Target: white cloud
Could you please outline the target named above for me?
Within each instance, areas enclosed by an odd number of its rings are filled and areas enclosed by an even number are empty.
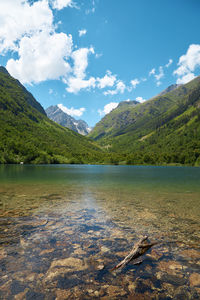
[[[161,81],[157,81],[156,84],[158,87],[163,83]]]
[[[69,76],[64,79],[64,82],[68,85],[66,89],[68,92],[77,94],[81,89],[87,89],[94,88],[96,85],[96,79],[93,77],[88,78],[90,79],[85,79],[86,75],[86,69],[88,65],[88,56],[90,53],[94,54],[94,50],[91,46],[90,48],[81,48],[73,52],[71,56],[74,62],[73,71],[74,76]]]
[[[101,53],[96,53],[95,56],[97,59],[103,56],[103,54]]]
[[[149,76],[154,75],[156,70],[155,69],[154,67],[149,73]]]
[[[126,88],[126,85],[122,82],[124,81],[118,80],[116,87],[117,92],[124,93],[124,92]]]
[[[0,1],[0,53],[5,52],[9,50],[18,50],[18,41],[25,35],[29,36],[39,31],[43,30],[48,31],[52,31],[53,27],[53,15],[51,10],[46,0],[42,0],[35,2],[31,5],[25,0],[7,0],[5,1]]]
[[[159,73],[154,75],[154,77],[155,77],[157,81],[161,81],[159,80],[164,77],[164,73],[163,68],[161,65],[159,68]]]
[[[80,90],[85,89],[95,88],[96,84],[96,79],[94,77],[90,77],[88,80],[77,77],[69,77],[66,82],[67,82],[68,87],[66,88],[67,92],[72,93],[73,93],[77,94]]]
[[[137,78],[133,80],[131,80],[131,82],[132,88],[135,89],[136,87],[140,82]]]
[[[177,79],[177,84],[185,84],[194,79],[195,77],[194,73],[189,73]]]
[[[116,75],[112,75],[112,74],[109,70],[107,71],[105,76],[101,78],[98,77],[97,79],[98,85],[97,83],[98,88],[102,89],[106,87],[112,87],[114,84],[116,80]]]
[[[49,32],[43,31],[29,37],[23,37],[20,42],[18,51],[19,59],[10,59],[7,63],[6,67],[12,76],[19,79],[23,83],[35,83],[47,80],[48,79],[58,79],[62,76],[66,75],[71,71],[71,67],[67,61],[67,58],[71,55],[72,47],[72,37],[67,35],[63,33],[55,33],[49,34]]]
[[[126,86],[123,81],[119,80],[118,80],[116,84],[116,88],[113,90],[109,90],[104,92],[104,95],[114,95],[119,93],[123,94],[126,88]]]
[[[74,0],[50,0],[50,2],[52,5],[53,9],[61,10],[66,7],[76,7],[76,4],[72,1]]]
[[[70,93],[77,93],[81,90],[86,89],[97,88],[102,89],[108,87],[113,87],[113,90],[106,91],[105,94],[109,95],[114,95],[119,93],[123,94],[128,88],[122,80],[117,80],[116,76],[109,71],[101,78],[87,75],[88,59],[90,54],[95,54],[93,47],[77,49],[73,44],[72,36],[68,35],[63,32],[57,32],[59,21],[55,25],[54,18],[55,9],[60,10],[66,7],[77,6],[73,0],[39,0],[35,1],[23,0],[10,0],[0,1],[0,54],[5,54],[11,51],[14,53],[14,58],[8,60],[6,67],[12,76],[18,79],[23,83],[31,84],[49,80],[62,80],[66,85],[66,90]],[[80,36],[87,33],[86,28],[79,31]],[[95,10],[96,3],[92,0],[92,10]],[[102,54],[96,54],[96,57],[100,57]]]
[[[66,107],[62,104],[58,104],[57,106],[64,112],[68,114],[69,115],[74,117],[74,116],[78,117],[82,116],[82,115],[85,111],[87,109],[83,108],[75,109],[73,107],[69,108]]]
[[[147,78],[142,78],[141,80],[142,82],[146,82],[147,80]]]
[[[182,55],[179,59],[178,65],[179,67],[174,71],[174,75],[176,75],[178,76],[177,83],[185,83],[191,80],[196,77],[195,76],[194,73],[197,68],[200,67],[200,45],[196,44],[191,44],[193,45],[190,45],[185,55]]]
[[[169,59],[169,61],[165,66],[167,69],[173,62],[173,60],[171,59]]]
[[[112,102],[104,106],[104,109],[102,110],[99,109],[98,112],[100,115],[101,116],[102,116],[109,113],[110,112],[117,107],[119,103],[115,102]]]
[[[149,76],[151,76],[151,75],[155,78],[156,82],[156,85],[159,86],[163,83],[159,80],[162,80],[160,79],[164,77],[164,73],[163,66],[161,66],[159,67],[159,71],[156,75],[156,69],[154,68],[149,72]]]
[[[147,100],[142,98],[144,97],[136,97],[136,101],[141,102],[139,103],[143,103]]]
[[[88,56],[90,53],[94,54],[94,50],[91,46],[90,48],[81,48],[73,52],[71,56],[74,61],[74,65],[73,70],[74,75],[78,78],[82,78],[82,79],[86,76],[85,72],[88,65]]]
[[[78,31],[79,33],[79,35],[80,37],[86,34],[87,32],[87,30],[86,29],[83,29]]]
[[[169,67],[173,62],[173,60],[171,59],[169,59],[168,63],[163,66],[160,66],[159,69],[158,73],[156,73],[156,69],[154,68],[149,72],[149,76],[153,76],[154,77],[156,81],[156,85],[159,86],[162,84],[161,79],[165,76],[164,71],[164,66],[165,68],[169,68]]]

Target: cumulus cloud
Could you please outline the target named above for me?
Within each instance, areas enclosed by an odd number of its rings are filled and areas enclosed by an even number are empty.
[[[126,88],[126,86],[123,81],[119,80],[118,81],[116,87],[116,91],[121,93],[125,93],[124,92]]]
[[[73,93],[77,94],[80,90],[85,89],[95,88],[96,84],[96,79],[94,77],[90,77],[88,80],[76,77],[69,77],[66,82],[67,82],[68,87],[66,88],[67,92],[72,93]]]
[[[90,53],[94,54],[94,50],[91,46],[90,48],[81,48],[73,52],[71,56],[74,62],[73,69],[73,75],[71,75],[64,79],[64,81],[67,85],[67,86],[66,90],[71,93],[77,93],[82,89],[87,89],[94,88],[96,85],[96,79],[93,77],[88,78],[90,79],[86,79],[86,71],[88,64],[88,56]]]
[[[51,5],[52,3],[52,8],[57,10],[61,10],[66,7],[74,7],[77,5],[72,1],[74,0],[50,0]]]
[[[154,75],[156,71],[154,67],[149,73],[149,76]]]
[[[135,89],[136,87],[140,82],[137,78],[133,80],[131,80],[131,82],[132,88]]]
[[[82,48],[77,48],[73,46],[72,36],[68,35],[63,32],[57,32],[57,24],[54,23],[54,10],[60,10],[66,7],[73,7],[77,4],[72,0],[39,0],[35,1],[23,0],[8,0],[4,1],[0,1],[0,54],[5,54],[12,50],[14,57],[7,61],[6,67],[11,75],[18,79],[23,83],[32,84],[48,80],[62,80],[66,85],[66,90],[70,93],[77,93],[81,90],[95,88],[103,89],[107,87],[113,87],[113,89],[105,92],[105,95],[114,95],[120,93],[124,93],[125,89],[128,89],[122,80],[117,80],[116,76],[109,71],[101,78],[92,76],[88,77],[87,72],[89,55],[95,55],[94,47]],[[86,34],[86,29],[82,29],[78,32],[80,36]],[[92,8],[95,8],[95,1],[92,0]],[[96,57],[100,57],[100,54],[96,54]]]
[[[174,72],[175,73],[173,74],[178,76],[177,83],[186,83],[196,77],[194,73],[196,69],[200,67],[200,45],[198,44],[193,44],[191,45],[190,45],[186,53],[179,58],[178,67]]]
[[[149,72],[149,76],[153,76],[154,77],[156,81],[156,85],[159,86],[162,84],[161,79],[165,76],[164,72],[164,68],[169,68],[173,62],[173,60],[171,59],[169,59],[168,63],[163,66],[160,66],[158,70],[158,72],[156,72],[156,68],[154,68]]]
[[[163,68],[161,65],[159,68],[159,73],[154,75],[157,81],[161,81],[159,80],[164,77],[164,73]]]
[[[102,116],[109,113],[110,112],[117,107],[119,103],[117,102],[113,102],[109,103],[105,105],[103,110],[99,109],[98,112],[100,115],[101,116]]]
[[[109,90],[104,92],[104,95],[114,95],[119,93],[123,94],[126,88],[126,86],[123,81],[119,80],[118,80],[116,84],[116,88],[113,90]]]
[[[27,2],[29,1],[19,0],[8,0],[4,1],[0,1],[0,53],[5,52],[9,50],[18,50],[18,43],[21,38],[25,35],[29,36],[39,31],[45,30],[46,31],[52,31],[53,25],[53,15],[51,10],[46,0],[41,0],[33,3],[32,5]]]
[[[173,62],[173,60],[171,59],[169,59],[169,61],[165,66],[167,69]]]
[[[189,73],[177,79],[177,84],[185,84],[194,79],[195,77],[194,73]]]
[[[159,86],[161,85],[161,80],[160,82],[161,78],[165,77],[164,76],[164,73],[163,66],[160,66],[159,69],[158,73],[156,73],[156,69],[154,68],[149,72],[149,76],[153,76],[154,77],[156,81],[156,85]]]
[[[143,103],[147,100],[142,98],[144,97],[136,97],[136,101],[138,101],[139,103]]]
[[[29,37],[26,36],[22,38],[19,44],[19,48],[18,52],[19,56],[19,59],[10,59],[7,63],[6,67],[12,76],[19,79],[23,83],[36,83],[50,79],[57,79],[67,74],[71,71],[71,67],[67,61],[67,58],[71,55],[72,47],[72,37],[67,35],[63,33],[54,33],[50,34],[45,31],[43,31]]]
[[[98,84],[97,83],[98,88],[102,89],[106,87],[112,87],[114,84],[116,80],[116,75],[112,75],[112,73],[108,70],[105,75],[104,77],[100,78],[98,76],[97,80]]]
[[[79,35],[80,37],[86,34],[87,32],[87,30],[86,29],[82,29],[78,31],[79,33]]]
[[[81,48],[73,52],[71,56],[74,61],[74,66],[73,71],[75,76],[79,78],[84,78],[86,74],[85,73],[86,69],[88,65],[88,56],[90,53],[94,54],[94,50],[91,46],[91,48]]]
[[[71,116],[79,117],[82,116],[83,112],[84,113],[86,109],[84,108],[74,109],[73,107],[69,108],[68,108],[62,104],[58,104],[57,106],[64,112]]]

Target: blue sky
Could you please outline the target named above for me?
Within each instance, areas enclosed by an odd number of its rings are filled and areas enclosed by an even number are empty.
[[[40,0],[36,1],[12,0],[0,1],[0,64],[6,66],[11,75],[20,80],[45,108],[51,105],[62,104],[63,109],[76,118],[84,119],[91,127],[122,100],[137,100],[142,102],[154,96],[171,84],[176,83],[185,83],[199,75],[200,65],[200,38],[199,34],[200,22],[200,0],[76,0]]]

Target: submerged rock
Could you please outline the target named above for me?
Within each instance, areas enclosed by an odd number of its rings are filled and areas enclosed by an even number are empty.
[[[189,250],[185,250],[181,252],[181,255],[185,257],[194,258],[195,259],[200,258],[200,251],[194,250],[195,249],[191,249]]]
[[[50,269],[54,268],[55,267],[65,267],[69,269],[69,271],[74,270],[79,271],[87,269],[88,267],[83,261],[83,260],[77,258],[71,257],[63,259],[53,261],[51,264]]]
[[[7,254],[4,248],[2,249],[0,249],[0,260],[6,258],[7,256]]]
[[[68,299],[71,295],[71,291],[69,290],[57,289],[56,292],[56,300],[63,300]]]
[[[72,257],[68,257],[70,258],[67,258],[56,260],[52,262],[50,267],[46,274],[45,279],[44,277],[44,282],[53,280],[59,276],[63,275],[69,272],[78,271],[82,271],[88,268],[88,266],[83,260],[76,258]]]
[[[190,283],[190,286],[200,286],[200,274],[196,273],[194,273],[190,275],[189,279]]]
[[[172,261],[161,261],[158,265],[158,269],[172,275],[176,275],[178,271],[182,270],[182,264],[181,266],[178,262]]]
[[[101,249],[102,254],[103,253],[110,252],[110,249],[105,246],[102,246]]]

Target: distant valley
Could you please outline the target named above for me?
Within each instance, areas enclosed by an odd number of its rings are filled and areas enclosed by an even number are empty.
[[[10,76],[5,67],[0,67],[0,163],[76,163],[111,164],[121,164],[172,165],[185,165],[200,166],[200,76],[185,85],[172,85],[158,95],[143,103],[134,100],[120,102],[118,106],[102,118],[91,131],[86,122],[82,120],[77,120],[65,113],[59,105],[49,107],[45,112],[43,108],[19,81]]]

